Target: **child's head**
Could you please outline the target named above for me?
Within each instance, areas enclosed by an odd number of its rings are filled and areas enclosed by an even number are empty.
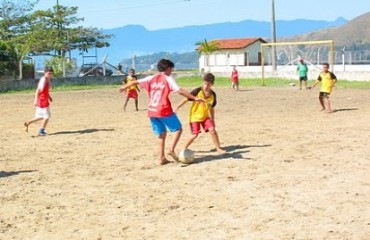
[[[135,69],[131,68],[128,73],[130,77],[131,76],[134,76],[135,74]]]
[[[157,67],[158,71],[161,72],[171,73],[173,68],[174,68],[174,63],[171,61],[167,59],[162,59],[158,62]]]
[[[213,85],[215,80],[215,76],[211,73],[208,73],[204,75],[203,80],[203,85],[206,90],[211,88]]]
[[[327,63],[323,63],[322,66],[324,72],[328,72],[329,70],[329,64]]]
[[[45,67],[44,72],[44,76],[48,78],[51,78],[53,74],[53,68],[49,67]]]

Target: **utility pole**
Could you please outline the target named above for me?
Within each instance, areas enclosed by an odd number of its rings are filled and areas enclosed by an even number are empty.
[[[272,43],[276,43],[276,34],[275,17],[275,7],[274,0],[271,0],[271,35]],[[271,51],[272,51],[271,54],[272,69],[274,73],[277,69],[276,58],[276,46],[272,46]]]

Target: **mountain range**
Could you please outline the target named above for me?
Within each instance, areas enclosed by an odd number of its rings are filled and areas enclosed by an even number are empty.
[[[370,49],[370,12],[367,12],[340,26],[329,28],[320,29],[320,30],[297,35],[292,37],[280,39],[283,41],[295,41],[318,40],[327,40],[331,39],[334,40],[336,46],[341,47],[346,47],[347,50],[355,50]]]
[[[99,55],[108,55],[107,61],[113,64],[135,55],[139,56],[158,52],[181,53],[194,51],[196,43],[205,39],[209,40],[213,39],[228,38],[253,37],[261,37],[269,40],[271,33],[271,26],[270,22],[262,21],[246,20],[244,21],[219,23],[204,25],[165,29],[151,31],[140,25],[128,25],[123,27],[103,30],[103,33],[114,35],[110,42],[110,47],[99,49]],[[276,32],[278,38],[285,38],[329,28],[337,28],[348,23],[346,19],[340,17],[334,21],[330,21],[308,20],[302,19],[287,21],[280,20],[276,21]]]

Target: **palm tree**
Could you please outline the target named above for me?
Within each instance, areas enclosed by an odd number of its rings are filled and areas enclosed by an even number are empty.
[[[198,42],[194,45],[198,46],[197,50],[200,55],[204,54],[203,55],[205,56],[204,61],[204,66],[208,66],[209,62],[209,55],[214,52],[218,50],[219,50],[219,44],[217,41],[213,41],[209,42],[205,39],[204,38],[204,42]]]

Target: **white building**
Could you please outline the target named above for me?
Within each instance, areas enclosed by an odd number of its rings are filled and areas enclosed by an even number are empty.
[[[261,56],[260,47],[262,43],[266,43],[265,39],[259,38],[241,38],[237,39],[223,39],[213,40],[208,43],[211,44],[216,44],[218,50],[207,55],[203,53],[200,55],[199,62],[199,69],[202,71],[218,72],[222,72],[229,71],[230,67],[233,66],[241,67],[246,66],[254,66],[261,65]]]

